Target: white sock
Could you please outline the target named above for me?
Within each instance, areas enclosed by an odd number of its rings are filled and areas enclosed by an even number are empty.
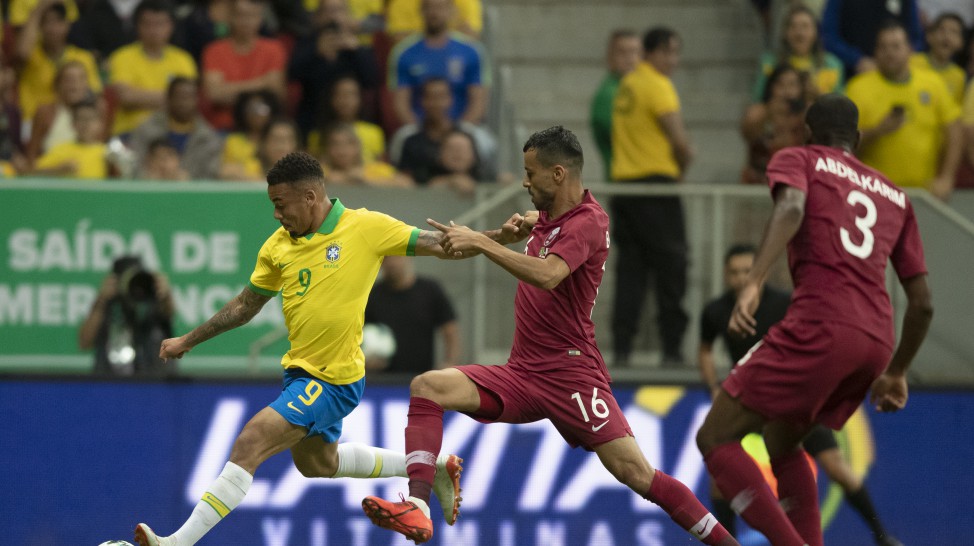
[[[427,503],[421,499],[412,496],[408,496],[407,500],[414,503],[425,515],[428,518],[430,518],[430,509]]]
[[[241,467],[231,462],[227,462],[222,472],[197,504],[189,518],[177,532],[170,536],[170,542],[175,546],[192,546],[198,541],[242,501],[248,490],[253,480],[253,476]]]
[[[347,442],[338,445],[338,469],[332,478],[340,478],[345,477],[362,478],[407,477],[405,458],[404,453],[353,442]]]

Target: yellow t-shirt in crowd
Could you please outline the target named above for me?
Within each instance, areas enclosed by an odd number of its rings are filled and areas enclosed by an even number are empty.
[[[161,57],[155,58],[147,56],[140,43],[136,42],[117,49],[108,59],[109,71],[109,83],[119,83],[143,90],[165,92],[170,81],[178,76],[196,79],[198,74],[195,62],[187,52],[175,46],[166,46]],[[122,134],[132,131],[154,112],[154,109],[126,108],[120,106],[115,112],[113,134]]]
[[[645,61],[622,79],[614,101],[612,121],[612,180],[636,179],[652,175],[659,175],[678,178],[681,173],[670,143],[659,120],[661,116],[680,111],[680,101],[671,80]]]
[[[964,125],[970,126],[974,126],[974,82],[968,86],[963,103],[961,118]]]
[[[54,81],[58,68],[69,61],[77,61],[84,65],[88,75],[89,85],[96,94],[102,90],[102,85],[93,55],[86,50],[68,45],[60,58],[55,60],[48,57],[38,43],[31,53],[19,76],[19,95],[21,111],[25,120],[32,120],[37,109],[41,105],[55,101]]]
[[[877,69],[857,76],[851,80],[847,88],[847,94],[859,108],[859,126],[862,131],[874,128],[898,105],[904,108],[905,120],[902,126],[894,132],[881,136],[858,152],[862,161],[886,174],[894,184],[909,187],[923,187],[937,174],[940,162],[945,127],[960,117],[960,108],[950,95],[942,79],[934,72],[923,70],[912,70],[908,82],[898,83],[887,80]]]
[[[69,175],[80,179],[105,179],[108,175],[106,156],[107,146],[103,143],[89,143],[68,142],[57,145],[42,155],[36,162],[36,169],[47,169],[54,168],[69,160],[75,161],[77,165],[75,172]]]
[[[281,360],[284,368],[297,367],[322,380],[337,385],[351,384],[364,376],[364,358],[361,348],[364,311],[384,255],[413,255],[420,230],[384,214],[363,209],[347,209],[336,199],[332,199],[332,208],[316,233],[294,239],[283,227],[274,232],[260,249],[255,269],[250,280],[250,290],[269,297],[282,292],[285,323],[289,333],[290,349]]]
[[[41,0],[12,0],[9,7],[9,21],[12,26],[16,27],[23,26],[27,21],[31,13],[39,4]],[[66,9],[67,20],[70,22],[77,20],[79,15],[77,6],[74,0],[61,0]]]
[[[389,0],[386,9],[386,32],[392,34],[421,32],[423,28],[423,22],[421,12],[421,0]],[[455,15],[451,25],[451,29],[458,29],[463,22],[474,32],[478,34],[483,30],[483,8],[480,0],[455,0]]]
[[[257,155],[257,146],[245,135],[241,133],[231,133],[225,139],[222,157],[222,162],[226,164],[237,164],[241,165],[247,175],[258,178],[264,175],[261,163]]]
[[[916,53],[910,57],[910,65],[911,69],[924,70],[932,71],[940,76],[946,85],[950,94],[959,105],[963,100],[966,80],[966,74],[962,68],[954,63],[949,63],[945,68],[937,68],[932,65],[928,54],[924,53]]]
[[[355,133],[361,144],[363,163],[367,164],[372,162],[381,160],[385,152],[385,135],[383,131],[379,126],[369,122],[359,120],[352,123]],[[324,147],[321,141],[321,134],[319,130],[314,130],[309,133],[307,145],[308,152],[316,156],[320,156],[324,155]]]

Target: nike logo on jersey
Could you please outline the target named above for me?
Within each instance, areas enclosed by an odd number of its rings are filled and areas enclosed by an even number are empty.
[[[597,432],[605,426],[609,422],[608,420],[597,426],[593,425],[592,430],[593,432]]]
[[[294,407],[293,402],[290,402],[286,405],[291,409],[292,409],[302,415],[303,415],[303,412],[295,406]]]

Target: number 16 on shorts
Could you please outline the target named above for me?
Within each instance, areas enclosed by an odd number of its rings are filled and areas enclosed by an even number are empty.
[[[596,419],[603,420],[609,416],[610,411],[606,402],[598,397],[598,389],[597,387],[592,390],[590,405],[592,414]],[[580,392],[574,392],[571,396],[577,403],[583,419],[587,423],[592,422],[583,400],[583,397]],[[599,424],[592,424],[592,430],[596,432],[609,422],[606,420]]]

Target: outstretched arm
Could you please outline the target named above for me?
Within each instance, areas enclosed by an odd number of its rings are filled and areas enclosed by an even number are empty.
[[[909,302],[904,316],[901,331],[900,341],[887,369],[873,384],[870,399],[879,411],[895,411],[905,407],[908,396],[907,383],[905,374],[925,337],[932,319],[933,311],[930,291],[925,275],[919,275],[902,281]]]
[[[513,244],[526,238],[530,233],[538,219],[538,211],[528,211],[523,215],[516,213],[499,228],[482,232],[477,232],[502,245]],[[468,249],[461,252],[457,248],[452,252],[445,252],[442,245],[444,233],[440,231],[424,231],[420,232],[415,249],[415,255],[420,256],[433,256],[443,259],[460,259],[479,255],[479,251],[472,249]],[[443,226],[428,218],[427,222],[434,226]]]
[[[782,184],[775,187],[774,198],[775,204],[761,243],[754,260],[754,264],[749,274],[747,285],[740,293],[731,318],[728,328],[731,333],[743,337],[756,334],[756,322],[754,316],[764,284],[770,269],[785,250],[789,241],[795,236],[803,221],[806,195],[802,190]]]
[[[440,231],[442,236],[442,247],[447,254],[458,255],[467,255],[471,253],[481,253],[520,280],[544,290],[550,290],[554,288],[571,273],[570,267],[562,258],[554,254],[541,258],[526,255],[507,248],[484,233],[474,231],[464,226],[451,225],[447,226],[430,219],[428,223]]]
[[[159,355],[161,359],[180,358],[187,352],[197,345],[222,333],[243,325],[249,322],[271,298],[254,292],[248,288],[244,288],[237,296],[224,305],[222,309],[204,323],[185,335],[178,338],[167,339],[162,342]]]

